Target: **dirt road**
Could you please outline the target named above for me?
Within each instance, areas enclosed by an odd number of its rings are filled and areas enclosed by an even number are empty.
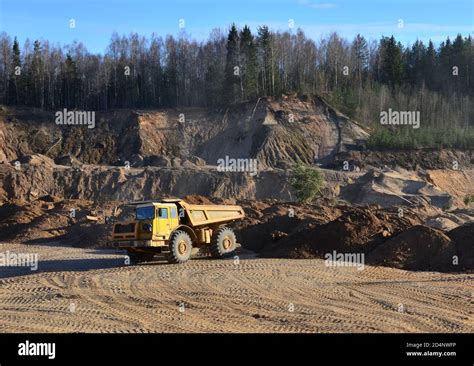
[[[40,261],[37,272],[26,268],[0,268],[0,331],[7,332],[291,332],[474,332],[471,303],[474,274],[444,274],[429,272],[411,272],[387,268],[366,266],[362,271],[352,267],[329,268],[322,260],[258,259],[243,254],[237,262],[233,259],[221,260],[195,259],[183,265],[169,265],[159,261],[144,265],[128,266],[124,264],[124,256],[114,251],[82,249],[51,245],[25,245],[0,243],[0,252],[37,253]]]

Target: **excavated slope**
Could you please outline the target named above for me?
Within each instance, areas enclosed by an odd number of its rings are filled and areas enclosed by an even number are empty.
[[[16,109],[4,107],[0,108],[0,160],[11,161],[28,154],[44,154],[54,159],[69,155],[86,164],[111,165],[121,165],[128,161],[136,165],[168,165],[163,161],[179,158],[185,160],[196,156],[202,158],[210,165],[217,165],[218,160],[225,157],[258,159],[260,169],[275,167],[285,168],[299,159],[309,163],[326,161],[336,154],[366,138],[367,134],[359,125],[332,109],[320,97],[314,100],[285,97],[279,99],[261,98],[256,102],[234,105],[224,110],[190,109],[133,111],[121,110],[106,112],[96,112],[96,127],[92,129],[82,126],[67,125],[61,126],[55,124],[54,110],[50,112],[28,109]]]

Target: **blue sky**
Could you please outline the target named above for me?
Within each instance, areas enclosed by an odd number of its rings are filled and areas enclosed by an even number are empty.
[[[76,40],[83,42],[89,51],[103,53],[114,30],[123,35],[133,32],[148,36],[154,32],[159,35],[179,34],[179,19],[184,19],[186,32],[192,39],[205,40],[212,29],[218,27],[224,30],[233,22],[239,25],[249,24],[254,31],[258,25],[265,24],[274,30],[288,30],[289,19],[294,19],[294,32],[299,26],[310,37],[316,40],[334,31],[351,40],[358,32],[370,39],[377,39],[384,35],[395,35],[403,44],[412,43],[417,39],[425,41],[431,39],[438,43],[448,36],[453,37],[458,33],[465,35],[474,33],[474,0],[321,0],[174,0],[8,0],[0,0],[0,31],[5,31],[12,36],[17,36],[21,43],[26,39],[46,39],[53,43],[66,44]],[[70,18],[76,21],[76,28],[69,28]],[[398,27],[399,19],[403,20],[403,28]]]

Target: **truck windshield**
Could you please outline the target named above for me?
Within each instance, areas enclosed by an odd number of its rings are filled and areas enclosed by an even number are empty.
[[[136,208],[136,218],[137,220],[152,219],[155,217],[155,211],[154,206],[149,206],[151,207],[146,207]]]

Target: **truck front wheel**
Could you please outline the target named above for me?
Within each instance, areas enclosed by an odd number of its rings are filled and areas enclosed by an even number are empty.
[[[171,236],[169,242],[169,247],[170,251],[167,257],[168,263],[184,263],[190,258],[192,250],[192,241],[189,235],[185,231],[177,230]]]
[[[235,234],[231,228],[225,227],[221,227],[216,230],[212,237],[211,250],[212,257],[216,258],[220,258],[232,254],[236,248],[236,238]]]

